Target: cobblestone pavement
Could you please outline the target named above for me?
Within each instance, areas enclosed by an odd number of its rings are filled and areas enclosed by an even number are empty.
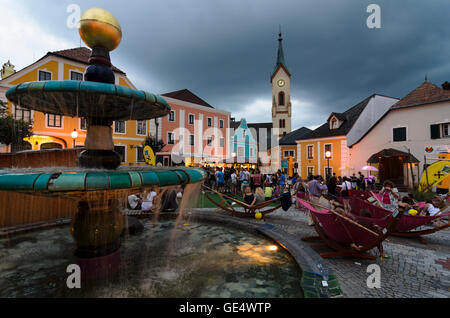
[[[450,298],[450,230],[445,230],[425,237],[427,244],[422,244],[416,239],[389,237],[389,242],[383,242],[385,253],[392,258],[374,261],[351,258],[338,258],[326,259],[325,262],[338,278],[342,290],[345,297],[358,298],[368,298],[372,297],[387,298],[397,297],[406,298]],[[300,239],[306,236],[316,235],[314,228],[309,226],[307,216],[294,207],[287,211],[279,210],[266,216],[267,223],[277,225],[287,232],[296,236]],[[371,264],[378,264],[381,269],[381,289],[369,289],[366,282],[371,273],[367,273],[367,267]],[[329,250],[321,245],[311,245],[313,249],[318,252]]]

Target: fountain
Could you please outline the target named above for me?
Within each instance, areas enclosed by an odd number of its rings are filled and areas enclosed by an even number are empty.
[[[0,174],[0,191],[17,191],[42,195],[66,197],[78,201],[78,212],[72,220],[72,235],[77,244],[76,255],[82,259],[102,257],[113,254],[119,247],[119,240],[122,229],[122,218],[118,208],[121,200],[139,189],[154,187],[162,187],[191,184],[201,182],[205,176],[203,170],[195,169],[141,169],[119,168],[122,159],[114,150],[111,127],[114,121],[127,120],[148,120],[168,115],[170,107],[165,100],[160,97],[147,92],[116,85],[109,52],[118,47],[122,37],[121,27],[115,17],[105,9],[93,8],[84,12],[79,22],[79,32],[82,39],[92,50],[85,76],[85,81],[46,81],[23,83],[13,87],[7,91],[6,96],[10,102],[27,109],[58,115],[83,118],[87,120],[87,136],[85,144],[86,149],[78,158],[78,169],[60,169],[56,171],[49,169],[38,169],[25,173],[17,172]]]
[[[124,218],[122,213],[129,195],[153,188],[163,189],[186,184],[186,189],[180,210],[185,206],[184,200],[200,192],[200,185],[206,176],[202,169],[188,168],[163,169],[148,167],[120,167],[120,157],[114,150],[111,127],[114,120],[148,120],[168,115],[170,107],[164,99],[147,92],[115,85],[109,53],[119,45],[122,36],[121,27],[113,15],[102,9],[88,9],[81,17],[79,31],[81,38],[92,50],[84,81],[56,81],[24,83],[11,88],[6,94],[9,101],[24,108],[58,115],[85,118],[88,124],[85,151],[80,154],[77,168],[55,168],[15,169],[0,171],[0,193],[21,194],[20,202],[34,202],[35,198],[65,198],[77,207],[70,224],[72,242],[66,238],[63,226],[42,230],[14,238],[0,239],[0,297],[26,296],[77,297],[124,297],[128,296],[147,297],[279,297],[301,297],[301,289],[294,279],[299,276],[298,269],[287,253],[278,252],[265,247],[272,242],[249,232],[201,224],[189,219],[183,225],[182,210],[177,217],[177,222],[144,220],[145,232],[123,241]],[[65,267],[74,261],[79,265],[87,286],[81,291],[67,289],[64,279]],[[8,208],[2,201],[0,213],[8,213]],[[170,262],[173,253],[177,255],[177,262]],[[94,291],[88,286],[99,286],[100,291]],[[97,281],[106,277],[106,285]],[[134,294],[137,284],[140,288],[140,293]],[[258,270],[259,266],[267,266],[266,270]],[[29,241],[37,243],[30,249]],[[229,269],[237,268],[238,274]],[[119,280],[113,288],[109,287]]]

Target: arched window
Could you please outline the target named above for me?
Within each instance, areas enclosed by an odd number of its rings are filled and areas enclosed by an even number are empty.
[[[279,128],[283,129],[286,128],[286,123],[285,119],[280,119],[280,121]]]
[[[280,92],[279,95],[279,106],[284,106],[285,104],[285,96],[284,92]]]

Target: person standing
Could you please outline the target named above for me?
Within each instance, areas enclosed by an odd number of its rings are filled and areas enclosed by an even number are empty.
[[[261,175],[259,170],[257,169],[256,168],[255,172],[252,177],[252,186],[255,190],[260,187],[261,187],[262,183],[262,175]]]
[[[333,173],[333,174],[329,179],[327,183],[328,193],[329,199],[332,200],[336,200],[337,196],[337,190],[336,192],[337,186],[337,182],[336,173]]]
[[[217,191],[223,193],[224,191],[224,173],[223,173],[221,168],[217,168],[216,174],[217,186]]]
[[[343,200],[345,213],[349,213],[351,209],[350,206],[350,192],[352,188],[352,185],[349,178],[348,177],[344,177],[341,185],[339,185],[337,186],[341,188],[341,196]]]

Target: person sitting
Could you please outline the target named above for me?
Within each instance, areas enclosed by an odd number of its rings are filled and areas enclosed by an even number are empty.
[[[164,192],[161,200],[162,202],[162,211],[165,212],[175,212],[178,208],[177,195],[177,191],[174,189],[169,189]]]
[[[255,204],[258,205],[263,204],[265,201],[266,200],[264,191],[263,190],[261,187],[257,187],[255,192],[256,196],[256,200]]]
[[[395,187],[393,183],[390,181],[385,181],[382,189],[380,192],[380,194],[382,198],[382,203],[384,208],[391,211],[391,212],[395,212],[398,208],[398,202],[399,196],[398,191]]]
[[[133,194],[129,196],[128,197],[128,209],[136,211],[137,210],[141,210],[143,201],[139,194]]]
[[[441,213],[440,209],[435,207],[432,202],[432,200],[427,200],[425,205],[424,207],[420,209],[420,215],[423,216],[433,216],[437,215]]]
[[[146,196],[145,195],[142,204],[142,211],[145,212],[151,212],[153,207],[154,199],[156,198],[157,194],[152,187]]]
[[[253,193],[250,186],[247,186],[244,191],[243,199],[244,203],[250,206],[251,206],[255,205],[256,201],[256,197]],[[249,212],[248,209],[245,209],[246,214],[247,213]]]

